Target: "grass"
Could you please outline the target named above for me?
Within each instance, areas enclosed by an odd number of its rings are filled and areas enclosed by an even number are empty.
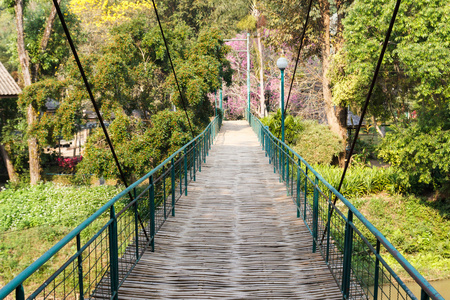
[[[427,280],[450,278],[450,221],[448,208],[444,202],[432,201],[414,196],[388,195],[384,193],[350,200],[374,226],[380,230],[386,237]],[[407,278],[406,272],[392,259],[388,259],[388,262],[401,277]]]
[[[108,200],[115,196],[122,189],[111,186],[102,186],[92,187],[88,186],[74,187],[50,183],[46,183],[33,186],[29,186],[15,190],[11,189],[4,190],[0,194],[0,231],[15,230],[25,229],[45,225],[53,225],[69,227],[77,225],[103,205]]]
[[[88,186],[76,187],[50,183],[44,183],[36,186],[5,190],[0,193],[0,288],[11,280],[89,216],[96,211],[105,203],[121,191],[123,187],[105,186],[90,187]],[[27,294],[45,280],[60,266],[61,262],[74,253],[75,247],[73,242],[64,247],[61,251],[30,278],[26,284]],[[83,233],[87,238],[101,227],[101,220],[89,226]]]

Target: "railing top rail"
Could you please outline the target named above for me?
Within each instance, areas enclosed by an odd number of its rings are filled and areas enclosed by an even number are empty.
[[[209,130],[213,123],[217,122],[219,117],[215,117],[205,129],[205,130],[189,142],[175,152],[148,173],[139,179],[110,200],[93,214],[89,217],[57,243],[45,253],[23,271],[1,289],[0,290],[0,299],[4,298],[10,294],[30,276],[48,261],[58,252],[79,234],[96,219],[109,209],[119,200],[150,177],[156,172],[178,155],[200,138]]]
[[[323,184],[339,199],[345,204],[348,208],[366,227],[380,242],[386,249],[400,264],[417,283],[428,295],[433,297],[433,299],[444,299],[435,289],[402,255],[387,239],[376,227],[372,224],[339,192],[332,186],[316,171],[299,155],[290,147],[272,134],[261,122],[258,118],[251,114],[252,118],[258,122],[269,135],[273,139],[279,144],[287,148],[314,174],[319,180]]]

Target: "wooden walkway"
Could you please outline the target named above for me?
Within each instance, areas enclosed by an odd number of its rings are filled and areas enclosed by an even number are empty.
[[[214,298],[229,299],[342,299],[342,295],[321,256],[311,253],[312,239],[301,219],[297,219],[295,207],[268,161],[260,147],[256,136],[245,121],[230,121],[225,123],[196,181],[189,185],[189,195],[178,200],[175,217],[168,219],[156,237],[155,252],[147,251],[119,290],[119,299],[210,299]]]

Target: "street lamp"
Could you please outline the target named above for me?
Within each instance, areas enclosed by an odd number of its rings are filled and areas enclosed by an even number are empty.
[[[281,92],[281,133],[282,140],[283,144],[285,141],[285,137],[284,118],[284,71],[288,64],[288,62],[284,55],[278,59],[277,62],[277,67],[280,69],[281,73],[281,84],[280,88]]]

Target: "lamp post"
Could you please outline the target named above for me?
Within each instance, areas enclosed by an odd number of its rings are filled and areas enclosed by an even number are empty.
[[[217,90],[215,90],[215,116],[217,116]]]
[[[249,123],[250,121],[251,110],[250,97],[250,62],[249,43],[250,33],[247,33],[247,103],[248,119]]]
[[[284,119],[284,71],[288,64],[288,62],[284,55],[278,59],[277,62],[277,67],[280,69],[281,73],[281,83],[280,87],[281,93],[281,132],[282,141],[284,144],[285,140],[285,136]]]

